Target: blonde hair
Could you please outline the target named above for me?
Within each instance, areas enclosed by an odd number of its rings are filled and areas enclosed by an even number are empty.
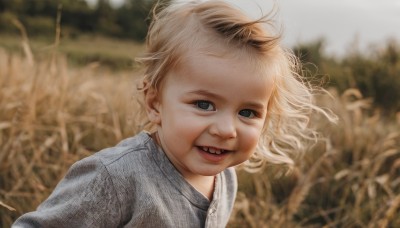
[[[314,104],[313,91],[309,85],[305,83],[297,72],[299,67],[297,59],[293,54],[280,46],[280,33],[272,34],[273,27],[269,14],[257,20],[252,20],[242,12],[226,2],[219,0],[213,0],[205,1],[195,0],[193,1],[176,1],[167,6],[155,7],[153,11],[153,17],[146,40],[147,44],[147,51],[144,56],[138,59],[145,66],[145,71],[142,85],[138,89],[145,93],[149,87],[159,89],[162,81],[168,71],[179,63],[185,52],[194,47],[203,46],[211,46],[216,43],[244,51],[247,57],[253,57],[256,62],[269,76],[273,77],[275,86],[268,105],[268,112],[265,125],[262,132],[257,149],[250,160],[243,163],[248,170],[256,170],[261,168],[266,162],[293,165],[293,156],[303,153],[306,148],[306,142],[316,140],[318,136],[317,132],[309,128],[310,114],[316,111],[323,114],[333,121],[335,117]]]

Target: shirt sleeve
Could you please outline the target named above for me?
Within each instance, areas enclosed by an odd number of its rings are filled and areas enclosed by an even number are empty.
[[[121,219],[120,203],[119,203],[112,179],[103,163],[95,156],[91,156],[76,163],[72,166],[65,177],[57,186],[51,195],[35,211],[25,214],[18,218],[12,226],[13,228],[22,227],[103,227],[118,227]]]

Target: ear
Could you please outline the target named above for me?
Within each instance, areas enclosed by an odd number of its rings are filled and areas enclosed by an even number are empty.
[[[159,109],[160,109],[160,103],[158,93],[155,88],[150,87],[146,90],[145,95],[145,106],[147,114],[148,117],[151,122],[158,125],[161,124],[161,117]]]

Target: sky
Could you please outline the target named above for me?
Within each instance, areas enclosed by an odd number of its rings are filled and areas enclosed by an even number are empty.
[[[400,0],[274,0],[226,0],[243,9],[249,15],[256,18],[261,15],[260,11],[269,12],[274,2],[278,5],[277,24],[283,26],[283,44],[289,48],[299,43],[313,42],[321,38],[325,38],[325,51],[330,54],[339,56],[343,55],[351,48],[357,48],[366,52],[371,45],[379,45],[391,38],[400,42]],[[122,4],[124,0],[109,0],[116,6]]]
[[[325,51],[330,54],[340,56],[344,54],[351,48],[357,48],[366,52],[371,45],[379,45],[391,38],[400,42],[400,0],[297,0],[276,0],[279,10],[277,19],[278,23],[283,25],[284,43],[289,47],[299,43],[305,43],[314,41],[320,38],[325,38]],[[265,13],[272,7],[271,0],[228,0],[231,2],[238,5],[251,15],[260,16],[260,9],[266,9]]]

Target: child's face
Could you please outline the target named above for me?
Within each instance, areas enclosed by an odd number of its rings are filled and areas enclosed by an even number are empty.
[[[159,94],[155,97],[147,99],[149,116],[152,121],[157,124],[158,142],[176,168],[181,172],[184,177],[192,177],[197,175],[206,176],[216,175],[228,167],[236,165],[248,160],[255,150],[265,121],[268,103],[273,85],[272,80],[254,69],[251,64],[244,59],[232,58],[223,58],[197,53],[186,58],[179,68],[171,70],[163,81]]]

